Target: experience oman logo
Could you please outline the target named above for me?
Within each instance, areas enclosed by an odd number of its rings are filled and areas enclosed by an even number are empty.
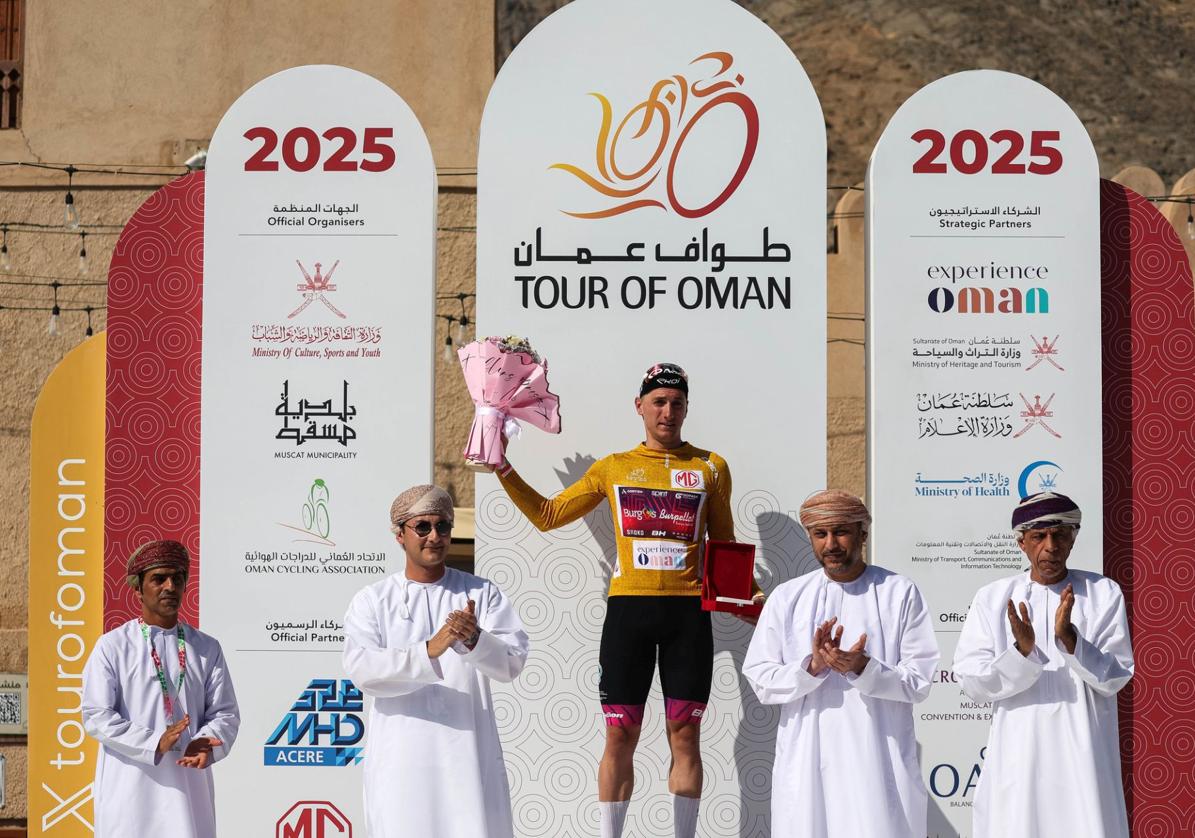
[[[689,63],[691,69],[654,82],[644,99],[631,107],[614,127],[614,107],[608,97],[599,92],[589,93],[600,105],[601,119],[595,145],[595,170],[591,172],[571,163],[559,162],[549,167],[571,174],[607,200],[602,208],[580,211],[561,210],[569,216],[590,219],[605,218],[645,208],[665,209],[685,218],[699,218],[714,212],[734,194],[751,166],[759,140],[759,117],[755,103],[742,89],[744,76],[733,69],[734,57],[728,52],[714,51],[699,56]],[[691,176],[677,175],[683,151],[695,128],[717,109],[736,112],[744,127],[734,132],[734,145],[718,144],[732,163],[737,155],[737,165],[724,184],[720,179],[701,197],[693,198]],[[700,166],[690,169],[699,173],[717,169],[713,161],[702,157]],[[678,196],[678,180],[684,180],[685,197]],[[726,122],[715,120],[708,125],[724,129]]]

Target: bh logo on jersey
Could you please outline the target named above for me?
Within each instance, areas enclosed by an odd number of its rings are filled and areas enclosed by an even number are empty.
[[[335,805],[327,801],[300,801],[292,806],[277,822],[275,838],[352,838],[353,832],[351,822]]]
[[[363,710],[363,694],[347,679],[313,679],[267,739],[264,755],[264,764],[272,766],[344,766],[361,762],[363,747],[354,747],[363,739],[364,727],[360,714]]]
[[[671,472],[671,488],[675,489],[690,490],[699,490],[704,489],[704,476],[702,472],[697,470],[691,470],[673,469]]]

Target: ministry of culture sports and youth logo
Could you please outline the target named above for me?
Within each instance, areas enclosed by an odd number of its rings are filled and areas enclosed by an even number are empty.
[[[314,302],[318,300],[330,311],[341,319],[345,319],[346,315],[330,302],[325,295],[335,291],[337,286],[331,283],[332,276],[339,264],[339,259],[335,262],[325,275],[321,273],[322,263],[314,262],[314,277],[309,273],[299,260],[295,260],[305,280],[296,286],[297,290],[302,294],[303,302],[288,315],[288,319],[293,319]]]
[[[759,136],[759,116],[752,99],[740,89],[744,82],[743,74],[732,71],[733,55],[719,51],[701,55],[689,63],[691,71],[656,81],[644,100],[629,109],[615,127],[613,105],[603,93],[591,93],[601,107],[601,121],[596,141],[594,170],[590,171],[572,163],[559,162],[549,167],[570,173],[603,198],[598,207],[581,211],[564,211],[571,216],[590,219],[605,218],[645,208],[669,210],[684,218],[700,218],[713,212],[732,196],[744,178],[755,154]],[[736,110],[745,123],[745,134],[734,173],[707,202],[689,206],[677,195],[677,170],[687,138],[709,113],[718,108]],[[625,161],[632,157],[645,163],[627,165]]]

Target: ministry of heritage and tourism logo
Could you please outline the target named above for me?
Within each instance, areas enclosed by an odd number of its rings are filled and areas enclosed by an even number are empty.
[[[729,52],[717,51],[700,55],[688,64],[691,69],[654,82],[645,98],[630,108],[615,127],[613,104],[603,93],[591,93],[601,108],[601,119],[595,146],[596,168],[592,171],[561,161],[549,167],[569,173],[605,199],[601,207],[580,211],[563,211],[569,216],[592,219],[605,218],[645,208],[665,209],[685,218],[699,218],[714,212],[734,194],[752,164],[759,138],[759,116],[754,102],[742,89],[744,76],[733,69],[734,58]],[[743,126],[735,129],[736,146],[723,146],[735,170],[724,180],[699,186],[689,180],[710,171],[709,159],[703,156],[697,174],[677,175],[682,166],[682,153],[695,128],[716,109],[737,111]],[[714,119],[709,126],[724,129],[726,122]],[[704,185],[707,195],[693,196]],[[678,180],[685,181],[683,188],[678,188]]]
[[[1060,371],[1066,371],[1056,360],[1059,353],[1057,346],[1060,335],[1055,335],[1052,341],[1045,335],[1040,340],[1031,335],[1029,336],[1035,347],[1030,351],[1035,359],[1025,370],[1030,371],[1045,361]]]

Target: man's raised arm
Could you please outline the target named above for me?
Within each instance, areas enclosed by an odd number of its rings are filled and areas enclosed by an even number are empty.
[[[495,472],[509,497],[539,531],[549,531],[566,525],[582,517],[597,507],[606,496],[602,476],[603,461],[598,461],[589,468],[580,480],[565,489],[553,498],[547,499],[526,483],[508,462]]]

